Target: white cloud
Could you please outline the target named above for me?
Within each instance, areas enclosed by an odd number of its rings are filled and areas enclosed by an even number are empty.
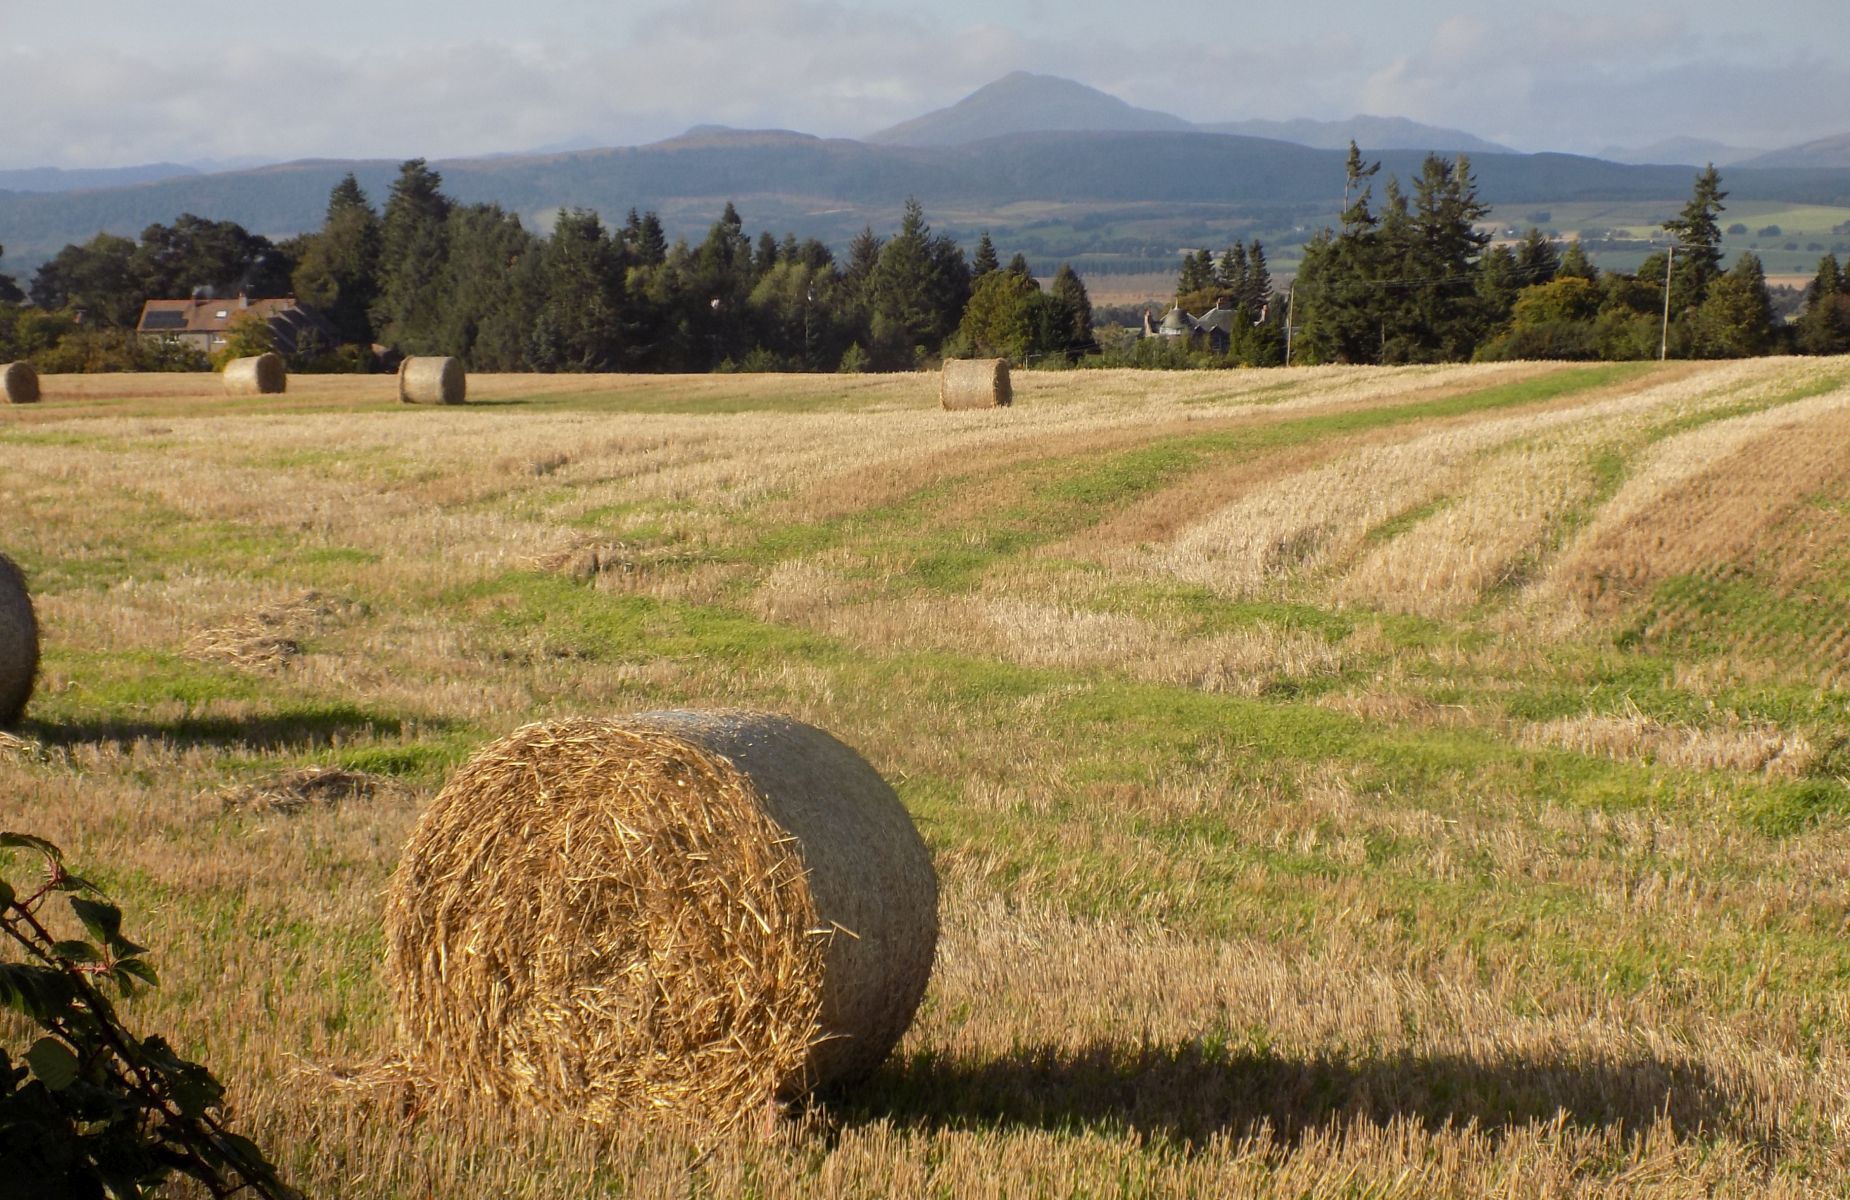
[[[279,48],[255,13],[243,43],[204,44],[154,38],[72,52],[58,31],[76,20],[73,5],[25,3],[45,10],[0,48],[0,77],[8,81],[7,137],[0,143],[0,166],[93,166],[240,156],[441,157],[514,150],[581,137],[616,144],[664,137],[697,123],[787,127],[825,135],[858,136],[948,103],[1015,68],[1073,77],[1138,104],[1201,120],[1400,114],[1538,148],[1587,148],[1685,133],[1773,146],[1841,130],[1850,64],[1788,49],[1782,61],[1763,45],[1726,41],[1687,6],[1631,8],[1585,0],[1505,16],[1487,9],[1431,15],[1419,41],[1416,11],[1393,17],[1391,38],[1377,10],[1326,13],[1321,24],[1256,15],[1240,36],[1188,40],[1126,9],[1078,0],[957,0],[933,9],[857,0],[691,0],[639,10],[578,0],[530,0],[523,33],[497,38],[509,19],[503,0],[455,0],[445,20],[422,23],[448,35],[405,37],[418,9],[391,7],[363,48],[325,38]],[[330,0],[345,15],[361,0]]]

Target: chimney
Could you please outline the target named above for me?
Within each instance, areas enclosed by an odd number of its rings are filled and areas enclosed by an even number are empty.
[[[249,299],[247,290],[241,287],[238,294],[239,306],[240,310],[249,308]]]

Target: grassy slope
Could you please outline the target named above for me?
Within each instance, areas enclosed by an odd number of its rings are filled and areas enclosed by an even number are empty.
[[[248,1124],[322,1194],[734,1194],[1484,1194],[1498,1190],[1684,1194],[1820,1185],[1844,1172],[1843,852],[1849,848],[1839,672],[1850,563],[1834,550],[1850,481],[1825,462],[1748,489],[1694,471],[1676,478],[1720,515],[1689,529],[1633,495],[1687,438],[1767,453],[1806,441],[1846,403],[1844,363],[1704,368],[1495,368],[1206,376],[1028,375],[1013,413],[938,414],[926,380],[481,381],[465,413],[397,410],[373,382],[311,381],[274,408],[223,404],[176,381],[88,381],[0,419],[4,500],[31,515],[6,546],[32,574],[46,628],[46,672],[17,753],[0,753],[0,821],[56,838],[120,896],[168,980],[136,1018],[180,1035],[232,1080]],[[391,1051],[376,902],[417,803],[479,742],[536,716],[721,701],[788,710],[840,733],[896,782],[936,853],[947,894],[942,962],[917,1026],[879,1078],[760,1143],[536,1126],[496,1114],[405,1122],[388,1093],[330,1085],[301,1064],[363,1064]],[[1163,557],[1234,504],[1304,517],[1307,472],[1477,437],[1462,466],[1321,537],[1319,555],[1246,584]],[[1501,475],[1578,496],[1465,608],[1361,590],[1373,553],[1425,536],[1453,571],[1440,522],[1501,501],[1484,483]],[[220,789],[286,765],[334,763],[402,777],[412,796],[291,815],[227,812]],[[1549,584],[1569,558],[1616,579],[1630,540],[1594,537],[1622,503],[1642,545],[1673,535],[1703,569],[1643,581],[1583,611]],[[1595,406],[1649,393],[1636,411],[1572,452],[1523,457],[1593,423]]]

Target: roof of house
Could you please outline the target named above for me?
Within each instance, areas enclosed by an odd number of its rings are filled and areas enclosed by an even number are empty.
[[[1234,322],[1235,310],[1217,306],[1194,320],[1197,331],[1230,333]]]
[[[229,299],[157,299],[145,301],[138,327],[138,332],[185,333],[222,333],[240,313],[252,312],[265,319],[282,316],[300,308],[293,297],[249,300],[238,297]]]

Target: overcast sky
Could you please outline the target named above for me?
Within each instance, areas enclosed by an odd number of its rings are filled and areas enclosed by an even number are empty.
[[[700,122],[856,137],[951,102],[1012,69],[1058,74],[1193,120],[1395,115],[1466,130],[1526,150],[1592,151],[1686,134],[1768,149],[1850,130],[1850,44],[1843,0],[1783,0],[1765,7],[1733,0],[1686,0],[1678,5],[1611,0],[1468,7],[1429,0],[1203,4],[1088,0],[956,0],[930,5],[853,0],[692,0],[627,4],[587,0],[323,0],[314,4],[157,5],[142,0],[0,0],[0,167],[76,167],[237,158],[454,156],[517,150],[576,140],[625,145],[671,135]]]

